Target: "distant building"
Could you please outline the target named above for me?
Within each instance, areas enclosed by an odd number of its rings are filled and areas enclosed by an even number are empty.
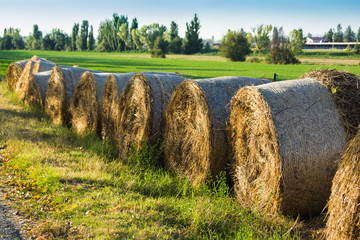
[[[322,37],[307,37],[306,40],[307,45],[309,42],[309,44],[314,43],[324,43],[329,42],[326,38]]]

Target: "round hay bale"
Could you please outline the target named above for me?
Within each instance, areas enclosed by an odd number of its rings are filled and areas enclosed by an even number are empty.
[[[8,87],[11,90],[15,90],[16,88],[17,83],[25,67],[29,60],[31,60],[33,65],[34,64],[36,63],[34,62],[38,60],[38,57],[36,55],[29,59],[11,63],[10,64],[8,67],[6,75],[6,79]],[[30,70],[28,71],[31,71],[31,67]]]
[[[47,71],[52,70],[52,69],[56,64],[46,59],[42,58],[36,60],[35,65],[34,63],[32,73],[34,73],[34,74]]]
[[[120,73],[118,74],[112,74],[108,76],[105,86],[102,103],[102,112],[101,116],[102,120],[101,119],[102,125],[102,131],[101,131],[103,139],[109,139],[107,140],[117,141],[117,125],[119,121],[119,110],[120,98],[126,86],[131,79],[136,73],[127,73],[129,74]],[[165,75],[179,75],[175,73],[151,72],[142,72],[146,74]]]
[[[304,74],[301,78],[310,78],[314,79],[318,81],[322,84],[332,93],[331,95],[339,112],[345,131],[348,142],[350,140],[356,135],[358,126],[360,123],[360,97],[359,78],[354,74],[345,71],[341,71],[334,69],[321,69],[315,71],[309,72]]]
[[[73,96],[70,103],[71,125],[75,129],[77,133],[82,134],[86,132],[98,132],[100,125],[100,113],[101,103],[107,77],[109,76],[109,73],[91,73],[87,71],[81,77],[78,85],[76,88]]]
[[[185,79],[175,74],[168,74],[164,73],[160,74],[150,73],[137,73],[129,82],[125,88],[123,94],[120,99],[119,112],[119,122],[117,126],[117,136],[120,158],[124,159],[128,158],[129,150],[133,148],[140,150],[142,143],[146,139],[151,144],[162,142],[164,126],[164,116],[167,105],[172,93],[175,89],[175,88]]]
[[[70,122],[69,108],[71,99],[74,95],[75,89],[78,85],[81,77],[86,71],[96,73],[100,72],[81,68],[73,67],[63,67],[56,65],[53,69],[49,80],[47,92],[45,102],[45,110],[55,124],[61,125],[61,124]]]
[[[47,71],[34,74],[30,73],[27,78],[24,79],[21,83],[17,89],[19,99],[25,103],[29,105],[37,105],[43,108],[44,106],[47,88],[48,88],[48,82],[52,72],[51,70]]]
[[[302,79],[272,83],[253,87],[245,87],[239,90],[231,101],[231,112],[228,130],[233,159],[232,168],[234,176],[234,189],[236,197],[244,206],[251,207],[272,214],[280,212],[291,215],[312,216],[322,211],[330,194],[331,182],[336,170],[335,162],[345,144],[345,135],[338,112],[329,92],[320,83],[310,79]]]
[[[360,239],[360,188],[359,190],[360,180],[360,132],[358,132],[356,136],[350,141],[341,159],[339,168],[338,169],[333,180],[330,199],[328,203],[327,235],[327,239],[331,239],[335,240],[342,239]]]
[[[180,84],[174,92],[172,96],[168,107],[166,111],[166,122],[164,144],[165,167],[177,175],[185,176],[196,186],[204,182],[210,174],[214,177],[221,171],[225,170],[228,163],[228,149],[226,127],[226,123],[230,114],[227,106],[230,102],[231,98],[241,86],[256,85],[270,82],[269,81],[252,78],[242,77],[220,77],[219,78],[192,80],[187,80]]]

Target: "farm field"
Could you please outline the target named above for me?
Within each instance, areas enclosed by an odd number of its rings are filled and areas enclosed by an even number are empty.
[[[174,177],[159,165],[159,153],[153,148],[145,146],[142,153],[134,153],[126,164],[117,161],[117,148],[110,143],[102,141],[92,134],[80,137],[66,127],[54,126],[42,111],[34,107],[28,107],[18,102],[15,95],[7,89],[5,81],[0,81],[0,197],[14,202],[19,214],[27,219],[25,229],[29,237],[33,238],[112,239],[268,239],[315,239],[324,225],[323,216],[308,220],[297,220],[280,215],[271,217],[243,209],[236,201],[231,190],[227,187],[225,178],[214,179],[196,189],[186,180]],[[236,75],[272,79],[275,72],[278,76],[278,80],[297,79],[306,72],[322,67],[348,71],[360,75],[359,59],[308,57],[309,64],[289,65],[271,65],[259,63],[232,63],[219,56],[187,55],[170,55],[165,59],[153,59],[147,54],[130,54],[82,52],[0,51],[0,76],[4,79],[8,63],[29,58],[35,55],[46,58],[62,65],[76,65],[80,67],[109,72],[155,71],[178,72],[189,78],[205,78]]]
[[[168,55],[166,59],[151,59],[149,54],[142,53],[136,54],[130,53],[126,54],[112,53],[86,52],[59,52],[37,51],[0,51],[0,75],[5,75],[6,70],[9,63],[23,59],[27,59],[35,55],[46,58],[60,64],[72,66],[77,65],[81,67],[107,72],[120,72],[149,71],[178,72],[182,73],[185,77],[197,79],[198,78],[205,78],[225,76],[240,76],[273,79],[274,73],[278,75],[277,79],[282,80],[297,79],[306,72],[322,67],[327,68],[335,68],[339,70],[346,70],[358,75],[360,75],[360,65],[354,65],[358,60],[341,58],[332,60],[328,58],[316,57],[306,59],[307,64],[291,65],[278,65],[258,63],[240,62],[228,62],[223,57],[217,56],[191,55],[193,56],[181,55]]]

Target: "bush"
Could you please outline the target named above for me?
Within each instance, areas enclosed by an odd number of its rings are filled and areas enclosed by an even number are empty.
[[[295,57],[295,55],[288,44],[284,44],[284,45],[276,47],[271,47],[269,52],[265,60],[267,63],[278,64],[297,64],[301,62]]]
[[[240,31],[229,31],[223,38],[221,42],[220,49],[220,54],[227,58],[231,61],[244,61],[246,60],[246,56],[250,54],[251,53],[250,44],[249,44],[245,35],[244,32]]]
[[[159,36],[160,37],[157,37],[154,43],[154,48],[150,50],[151,57],[154,58],[164,58],[166,57],[165,54],[168,53],[168,47],[169,43],[164,38]]]

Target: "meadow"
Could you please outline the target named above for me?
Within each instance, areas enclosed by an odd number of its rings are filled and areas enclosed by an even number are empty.
[[[72,130],[62,126],[54,126],[45,114],[36,107],[28,107],[17,101],[15,94],[8,90],[5,81],[0,81],[0,196],[13,202],[15,207],[21,216],[27,219],[24,228],[29,238],[36,239],[190,239],[289,239],[314,238],[324,224],[322,216],[312,219],[300,220],[281,215],[269,216],[243,208],[235,200],[231,189],[227,185],[224,175],[210,181],[196,189],[185,179],[173,176],[161,167],[161,154],[153,147],[145,146],[140,153],[135,151],[126,163],[119,162],[116,147],[111,143],[102,141],[94,135],[77,136]],[[356,65],[335,65],[303,64],[287,66],[245,62],[241,63],[228,62],[220,56],[186,55],[170,55],[165,59],[151,59],[148,54],[130,54],[82,52],[0,51],[0,75],[4,78],[9,63],[36,55],[47,58],[59,64],[87,68],[109,72],[153,71],[178,72],[189,78],[205,78],[236,75],[254,77],[273,78],[273,73],[277,74],[279,80],[296,79],[306,72],[322,67],[344,70],[360,75],[360,67]]]

